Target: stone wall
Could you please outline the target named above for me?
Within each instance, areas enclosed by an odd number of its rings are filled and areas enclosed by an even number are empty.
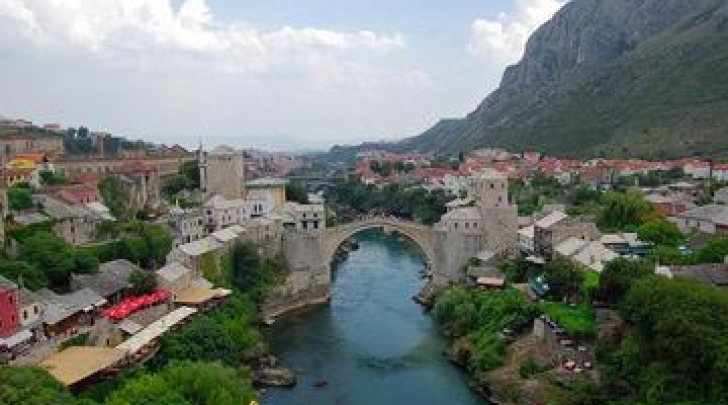
[[[273,317],[285,312],[310,305],[327,302],[330,296],[331,274],[330,263],[327,263],[324,255],[325,245],[325,239],[323,233],[310,233],[291,230],[286,230],[283,235],[282,242],[282,252],[289,274],[284,284],[273,289],[268,295],[260,310],[264,317]]]

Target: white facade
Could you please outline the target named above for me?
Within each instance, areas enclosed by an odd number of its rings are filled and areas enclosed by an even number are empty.
[[[205,218],[201,209],[191,209],[185,210],[178,208],[173,208],[170,213],[168,224],[172,228],[174,236],[174,245],[177,246],[199,240],[206,235],[205,226]]]
[[[286,227],[291,227],[297,230],[304,231],[309,231],[322,230],[326,228],[326,218],[324,205],[320,204],[300,204],[292,202],[288,202],[274,211],[274,216],[279,217]]]
[[[233,225],[240,225],[246,220],[250,218],[250,214],[248,210],[249,201],[242,199],[227,199],[219,195],[214,195],[207,200],[203,205],[203,212],[205,220],[205,227],[210,233]]]

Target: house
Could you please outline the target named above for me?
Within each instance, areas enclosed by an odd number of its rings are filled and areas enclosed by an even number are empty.
[[[242,224],[246,219],[251,218],[247,210],[248,204],[246,200],[241,198],[233,199],[228,199],[220,195],[213,195],[203,203],[203,210],[205,218],[205,227],[208,232],[213,232],[234,225]]]
[[[167,215],[164,219],[165,224],[170,228],[174,241],[175,247],[202,239],[206,235],[205,218],[201,209],[183,209],[179,207],[172,207]]]
[[[578,238],[570,237],[557,245],[554,250],[556,256],[573,262],[587,269],[599,272],[603,270],[605,264],[619,257],[616,253],[606,248],[601,242],[585,240]]]
[[[71,205],[49,196],[39,196],[38,199],[43,208],[43,212],[49,217],[54,220],[54,233],[67,242],[74,245],[83,245],[94,241],[97,236],[97,226],[105,220],[100,215],[84,206],[80,205]]]
[[[696,205],[691,201],[681,196],[672,193],[668,194],[651,193],[646,195],[646,200],[651,203],[654,208],[661,214],[664,216],[673,216],[694,208]]]
[[[320,204],[301,204],[293,202],[287,202],[282,206],[275,210],[274,214],[282,219],[284,227],[301,231],[322,230],[326,228],[326,222],[325,207]]]
[[[69,294],[60,295],[50,290],[46,289],[39,290],[36,294],[41,298],[44,309],[43,316],[44,334],[50,338],[59,337],[69,337],[78,333],[80,327],[89,326],[94,324],[96,315],[98,310],[108,303],[106,299],[88,288],[84,288]]]
[[[724,204],[728,205],[728,187],[724,187],[714,192],[713,200],[715,203]]]
[[[584,218],[576,217],[572,217],[560,211],[555,211],[535,223],[534,228],[534,250],[536,254],[548,259],[552,257],[555,246],[570,238],[575,238],[587,241],[592,241],[597,240],[602,236],[595,223]]]
[[[51,193],[55,198],[68,204],[75,205],[87,204],[97,202],[99,201],[99,197],[97,189],[94,185],[86,183],[87,184],[75,184],[58,187]]]
[[[119,181],[120,185],[126,196],[129,196],[129,202],[131,206],[140,209],[146,207],[153,206],[160,201],[160,170],[155,164],[141,161],[125,162],[114,170],[114,174]]]
[[[21,328],[29,331],[36,340],[40,340],[44,338],[42,324],[43,306],[41,298],[32,292],[22,287],[19,292],[19,302],[18,311],[21,327]]]
[[[721,234],[728,233],[728,206],[713,204],[709,204],[679,214],[673,217],[679,228],[684,232],[690,232],[695,231],[708,234]]]
[[[179,293],[187,289],[192,285],[192,281],[194,277],[194,271],[191,269],[178,262],[171,262],[156,271],[158,283],[160,287],[166,290],[171,294],[174,301],[178,298]]]
[[[270,204],[270,209],[282,206],[286,201],[286,188],[288,181],[284,179],[270,178],[262,178],[247,182],[247,194],[246,199],[251,200],[259,200],[268,201]]]
[[[636,233],[619,233],[617,234],[607,234],[603,235],[600,241],[606,248],[622,256],[633,257],[645,257],[652,247],[652,244],[639,240],[639,239]]]
[[[208,255],[217,256],[224,246],[212,238],[206,236],[205,238],[182,245],[179,246],[170,252],[167,258],[167,262],[178,261],[184,265],[194,270],[197,274],[201,274],[203,267],[203,258]]]
[[[195,307],[204,307],[216,299],[221,298],[230,293],[226,290],[213,288],[212,284],[200,277],[191,269],[178,262],[171,262],[157,271],[157,278],[160,286],[171,293],[173,301],[178,305],[185,305]]]
[[[523,252],[529,254],[534,253],[535,245],[534,246],[535,225],[531,225],[519,229],[518,234],[518,241],[519,249]]]
[[[73,274],[71,280],[71,285],[74,290],[88,289],[105,298],[108,302],[113,304],[119,302],[125,298],[127,291],[131,286],[130,277],[135,271],[143,271],[142,269],[127,260],[121,259],[100,264],[98,272],[90,274]]]
[[[0,277],[0,338],[7,338],[14,334],[20,325],[20,320],[18,315],[19,309],[19,295],[20,293],[17,284],[1,276]]]
[[[673,278],[678,278],[691,279],[712,286],[725,289],[728,289],[728,264],[724,263],[720,263],[716,264],[704,264],[684,266],[673,266],[669,267],[668,277]]]

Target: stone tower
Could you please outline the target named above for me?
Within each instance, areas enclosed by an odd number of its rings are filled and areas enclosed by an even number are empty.
[[[242,151],[236,151],[227,146],[220,145],[209,152],[198,151],[201,188],[204,194],[208,196],[216,194],[228,199],[235,199],[244,198],[246,193],[245,184],[245,171],[244,156]]]
[[[479,209],[483,223],[482,229],[485,234],[484,242],[486,248],[493,251],[515,249],[517,244],[518,214],[516,205],[510,203],[508,193],[508,179],[503,175],[493,170],[486,170],[473,176],[470,186],[470,196],[474,199],[476,207]]]

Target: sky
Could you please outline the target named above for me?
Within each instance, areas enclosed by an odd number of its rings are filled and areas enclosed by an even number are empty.
[[[520,60],[527,37],[563,5],[562,0],[243,0],[0,0],[0,116],[85,127],[154,142],[195,146],[200,138],[205,144],[228,143],[238,147],[256,147],[279,150],[321,149],[336,144],[398,139],[419,134],[441,118],[465,116],[497,85],[505,67]]]

